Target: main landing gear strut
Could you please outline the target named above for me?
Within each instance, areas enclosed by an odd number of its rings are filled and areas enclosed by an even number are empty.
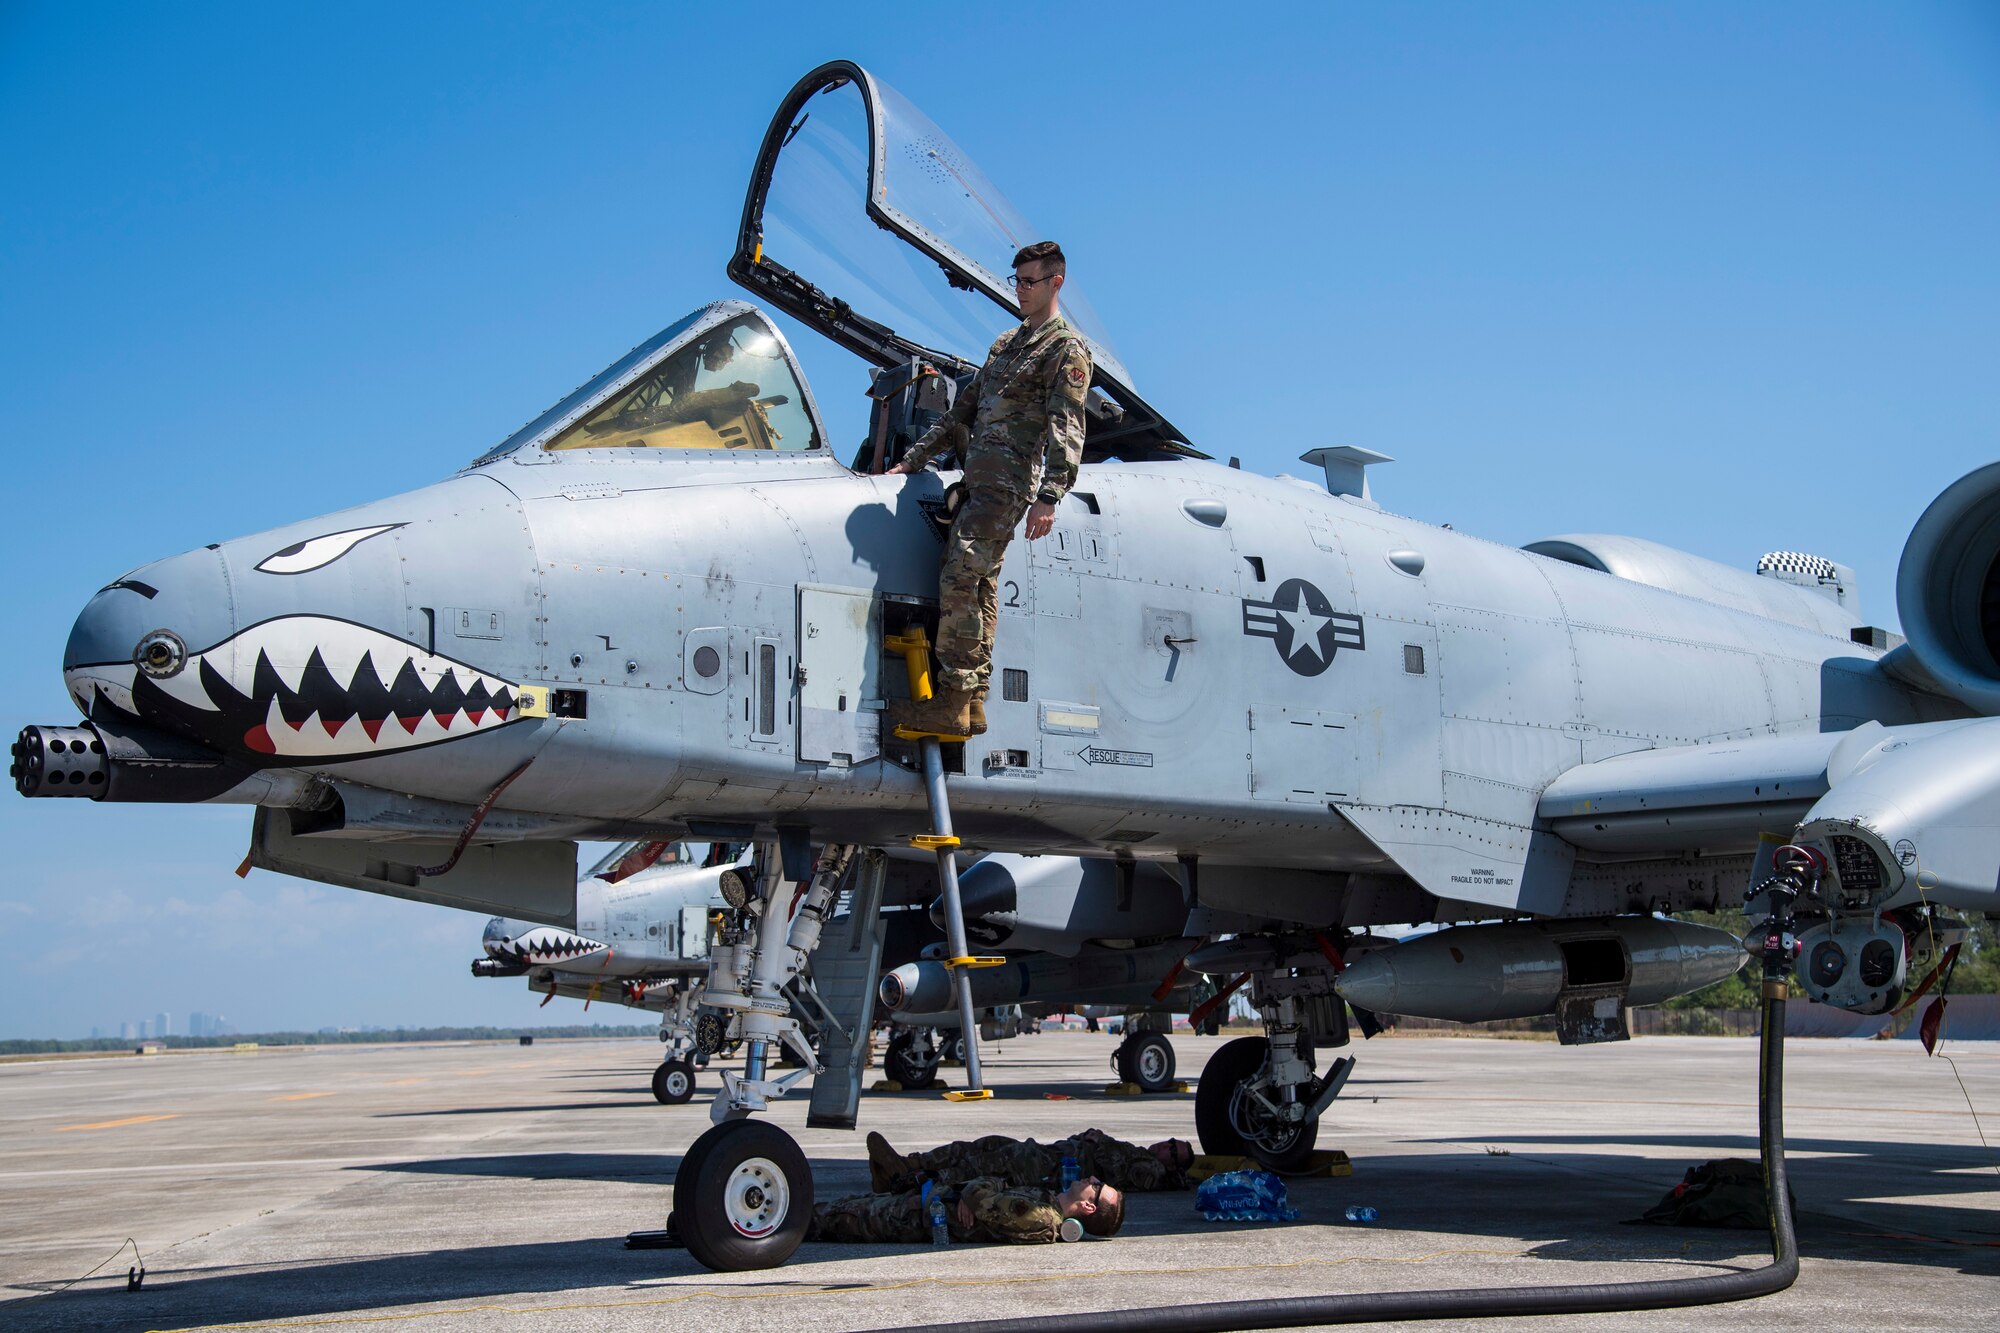
[[[1241,937],[1195,951],[1187,966],[1210,975],[1236,977],[1211,1003],[1220,1003],[1247,979],[1266,1035],[1225,1042],[1209,1059],[1196,1089],[1196,1127],[1205,1152],[1215,1156],[1251,1156],[1268,1169],[1282,1173],[1304,1169],[1314,1150],[1320,1117],[1344,1086],[1355,1065],[1352,1056],[1335,1059],[1321,1075],[1315,1069],[1316,1047],[1336,1048],[1349,1042],[1346,1007],[1332,987],[1341,963],[1337,948],[1322,935],[1306,937]]]

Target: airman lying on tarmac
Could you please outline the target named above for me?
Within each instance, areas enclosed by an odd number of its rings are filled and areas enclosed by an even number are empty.
[[[1011,1185],[1058,1189],[1063,1157],[1076,1157],[1083,1176],[1101,1179],[1120,1191],[1148,1192],[1189,1188],[1186,1173],[1195,1156],[1189,1142],[1173,1138],[1145,1147],[1125,1143],[1093,1127],[1071,1137],[1045,1144],[998,1135],[948,1143],[928,1151],[905,1154],[894,1150],[880,1134],[871,1132],[867,1137],[871,1184],[876,1191],[892,1192],[915,1188],[920,1179],[929,1178],[948,1188],[981,1177],[997,1178]]]
[[[954,1191],[946,1186],[948,1228],[952,1242],[1031,1244],[1056,1242],[1065,1218],[1076,1218],[1086,1233],[1102,1237],[1114,1236],[1122,1225],[1125,1203],[1119,1190],[1094,1178],[1083,1178],[1059,1194],[1029,1186],[1014,1186],[1004,1179],[982,1177],[966,1181]],[[817,1203],[805,1238],[810,1241],[897,1243],[921,1244],[932,1238],[921,1190],[914,1183],[899,1192],[880,1192]]]

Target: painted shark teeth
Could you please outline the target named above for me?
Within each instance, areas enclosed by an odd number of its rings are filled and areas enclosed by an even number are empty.
[[[129,664],[80,666],[69,672],[71,690],[84,698],[97,691],[109,704],[142,717],[156,711],[222,749],[243,749],[274,758],[332,759],[413,748],[497,729],[515,720],[518,685],[369,627],[327,617],[289,616],[262,622],[188,658],[183,670],[164,680],[139,676]]]

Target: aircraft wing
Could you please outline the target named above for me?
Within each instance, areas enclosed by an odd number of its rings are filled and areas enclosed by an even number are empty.
[[[1869,722],[1848,731],[1772,736],[1637,751],[1572,767],[1537,793],[1521,788],[1512,810],[1493,810],[1479,817],[1451,811],[1342,804],[1336,808],[1406,874],[1439,898],[1540,915],[1602,910],[1577,897],[1606,887],[1580,872],[1579,863],[1690,856],[1720,848],[1797,841],[1822,847],[1842,897],[1878,908],[1916,899],[1916,870],[1932,900],[1950,902],[1957,890],[1988,894],[2000,873],[2000,719],[1977,718],[1892,726]],[[1706,869],[1719,904],[1748,886],[1739,866]]]

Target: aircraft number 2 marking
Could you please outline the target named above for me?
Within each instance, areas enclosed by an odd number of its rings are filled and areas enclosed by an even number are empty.
[[[1016,581],[1006,580],[1003,585],[1007,591],[1007,598],[1003,605],[1009,607],[1018,607],[1022,605],[1019,599],[1020,589],[1019,585]]]

